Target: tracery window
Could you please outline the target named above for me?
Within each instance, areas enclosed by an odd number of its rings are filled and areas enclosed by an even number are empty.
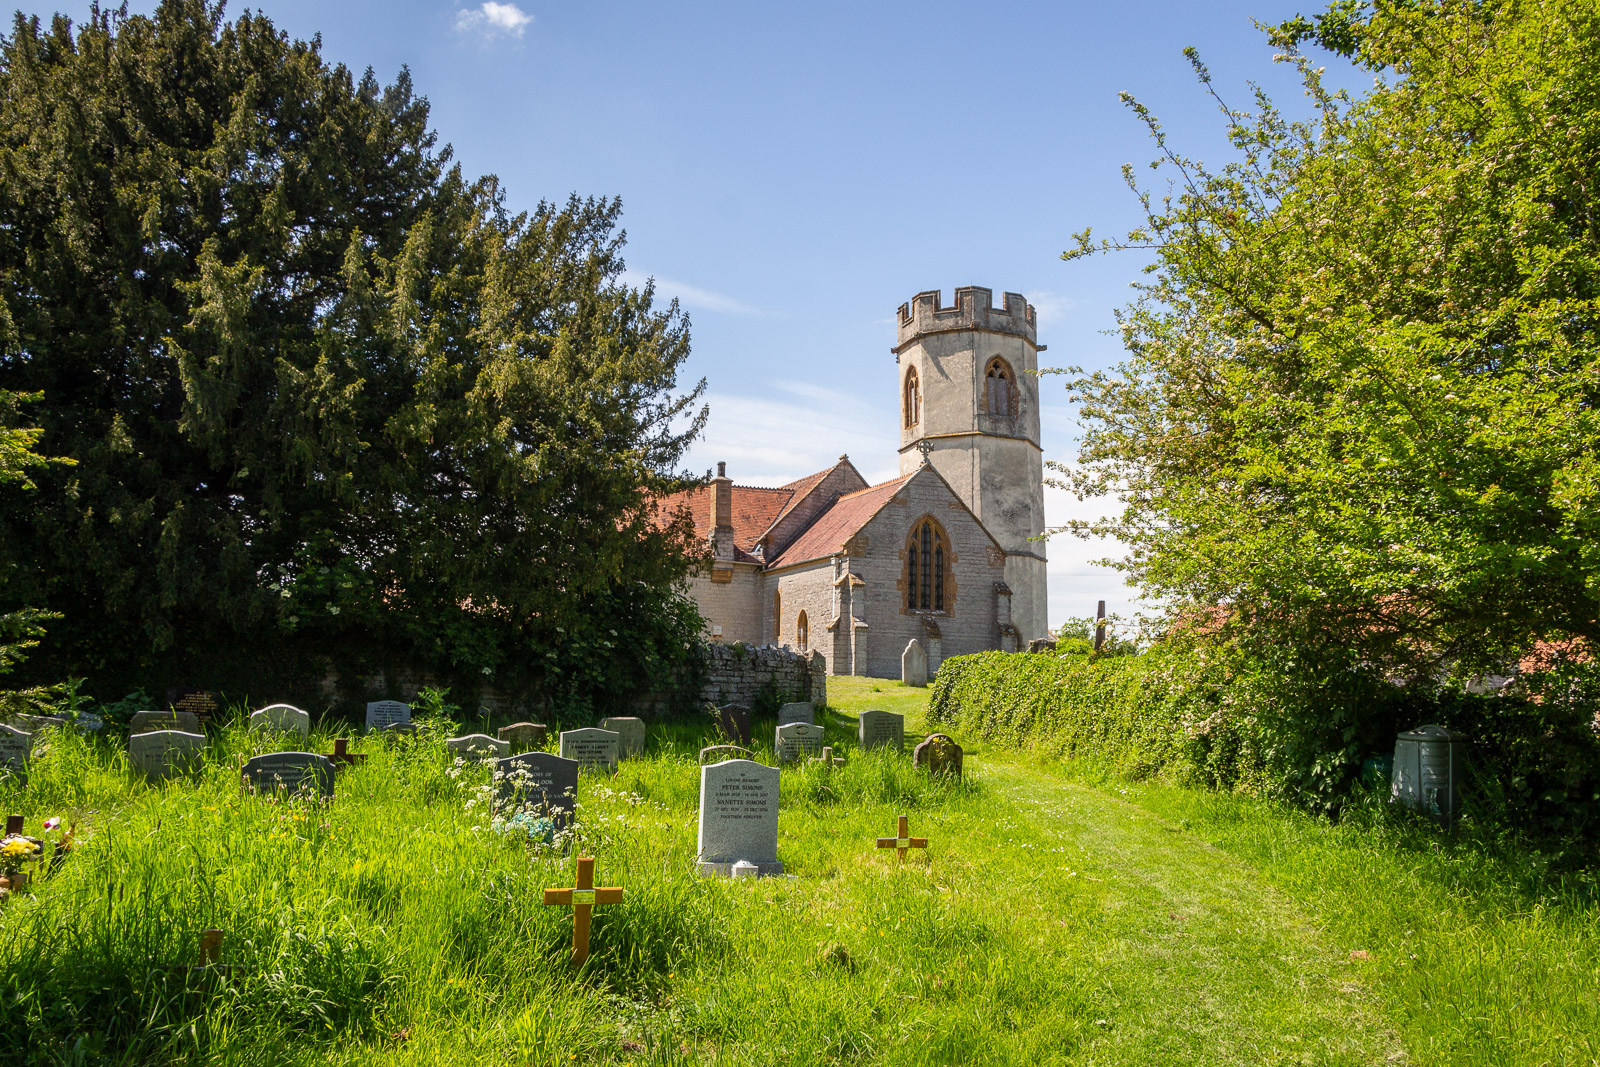
[[[905,383],[904,409],[905,413],[905,425],[909,427],[917,425],[920,421],[920,386],[916,369],[912,366],[907,373]]]
[[[946,567],[949,556],[948,541],[941,527],[930,518],[925,517],[915,522],[907,547],[905,585],[907,610],[947,612],[946,579]]]
[[[989,416],[1012,416],[1017,414],[1017,403],[1018,395],[1013,373],[1003,359],[996,357],[989,363],[985,379],[986,411]]]

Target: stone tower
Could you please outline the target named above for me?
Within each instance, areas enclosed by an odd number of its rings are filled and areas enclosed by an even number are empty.
[[[1004,308],[993,308],[990,289],[969,286],[954,290],[954,307],[941,307],[940,291],[924,291],[899,308],[897,345],[901,435],[900,468],[905,475],[923,463],[923,453],[1006,551],[1005,582],[1009,588],[1010,616],[1021,648],[1030,640],[1048,636],[1045,543],[1031,539],[1044,532],[1043,467],[1040,434],[1038,367],[1035,309],[1018,293],[1004,293]]]

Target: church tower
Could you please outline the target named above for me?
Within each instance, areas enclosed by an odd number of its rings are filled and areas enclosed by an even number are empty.
[[[1035,309],[1018,293],[1005,293],[1003,308],[994,308],[990,289],[969,286],[954,290],[954,307],[942,307],[940,291],[924,291],[899,308],[897,345],[901,432],[900,469],[905,475],[920,467],[925,453],[932,464],[1006,551],[1004,574],[1010,593],[1010,615],[1022,648],[1030,639],[1048,637],[1045,542],[1030,539],[1044,533],[1043,466],[1040,433],[1038,366]]]

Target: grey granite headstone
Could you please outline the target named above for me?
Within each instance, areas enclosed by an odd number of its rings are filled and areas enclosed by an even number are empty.
[[[730,745],[707,746],[700,750],[698,756],[698,763],[703,766],[709,763],[715,763],[733,759],[753,759],[754,754],[751,750],[737,746]]]
[[[624,758],[642,754],[645,748],[647,733],[646,725],[642,719],[635,717],[608,717],[600,721],[599,728],[613,731],[619,734],[619,757]]]
[[[557,829],[564,827],[575,809],[575,800],[580,767],[579,762],[542,751],[527,753],[497,760],[492,764],[495,786],[495,812],[500,813],[526,810],[549,816]]]
[[[455,755],[465,757],[475,757],[483,759],[497,759],[509,756],[511,745],[507,742],[480,733],[446,739],[445,746]]]
[[[407,723],[411,722],[412,706],[404,702],[393,700],[380,700],[366,703],[366,730],[380,730],[398,723]]]
[[[901,657],[902,682],[908,686],[923,687],[927,686],[927,656],[918,640],[912,637],[908,643]]]
[[[742,861],[756,866],[759,874],[782,874],[783,867],[776,857],[780,770],[747,760],[730,760],[701,767],[697,868],[698,874],[732,876],[734,865]]]
[[[310,717],[308,713],[291,705],[281,703],[268,706],[252,713],[249,718],[249,728],[250,732],[288,734],[301,738],[306,737],[310,731]]]
[[[193,712],[144,710],[135,712],[131,717],[129,731],[131,735],[153,731],[177,731],[189,733],[201,733],[201,725],[198,715]]]
[[[513,752],[520,752],[542,748],[547,738],[548,727],[543,723],[520,722],[499,728],[497,732],[498,738],[510,744]]]
[[[592,728],[562,731],[559,736],[560,756],[576,761],[586,768],[602,768],[613,771],[617,766],[620,737],[615,731]]]
[[[930,735],[913,749],[913,765],[926,770],[933,775],[950,775],[960,778],[963,773],[964,749],[946,734],[936,733]]]
[[[810,702],[785,703],[779,708],[777,722],[779,726],[797,722],[815,724],[815,709]]]
[[[257,792],[282,790],[292,792],[313,792],[323,797],[332,796],[334,788],[334,766],[325,756],[307,752],[277,752],[255,756],[245,762],[242,769],[242,780],[245,787]]]
[[[797,761],[805,757],[820,754],[826,730],[820,726],[803,723],[793,723],[776,728],[775,753],[778,764],[782,764]]]
[[[739,704],[712,708],[713,723],[721,735],[729,741],[748,748],[751,743],[751,709]]]
[[[0,724],[0,778],[13,777],[25,785],[27,778],[27,769],[33,742],[33,734],[9,725]]]
[[[904,718],[901,714],[878,710],[868,710],[860,713],[858,724],[859,746],[863,751],[886,746],[899,753],[904,751]]]
[[[127,756],[130,767],[135,771],[144,775],[147,781],[155,782],[203,763],[207,740],[202,733],[172,730],[160,730],[133,734],[128,741]]]

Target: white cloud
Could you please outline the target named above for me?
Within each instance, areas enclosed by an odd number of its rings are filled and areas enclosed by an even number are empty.
[[[1081,303],[1078,299],[1045,290],[1037,290],[1024,296],[1035,307],[1038,326],[1046,326],[1059,322]]]
[[[454,25],[457,31],[463,33],[481,33],[487,38],[506,36],[521,38],[526,27],[533,21],[533,17],[513,3],[504,3],[488,0],[476,8],[459,11]]]
[[[654,279],[658,298],[665,300],[675,297],[686,308],[743,316],[764,316],[767,312],[729,296],[695,286],[656,276]],[[641,287],[647,282],[647,276],[629,269],[622,275],[622,281],[629,286]]]
[[[710,469],[719,461],[727,461],[729,476],[742,485],[780,485],[831,466],[841,454],[849,454],[852,462],[870,483],[880,482],[898,475],[898,436],[891,412],[886,419],[881,411],[849,392],[830,389],[807,382],[771,381],[763,395],[712,393],[707,396],[710,414],[704,437],[694,445],[686,464],[692,469]]]

